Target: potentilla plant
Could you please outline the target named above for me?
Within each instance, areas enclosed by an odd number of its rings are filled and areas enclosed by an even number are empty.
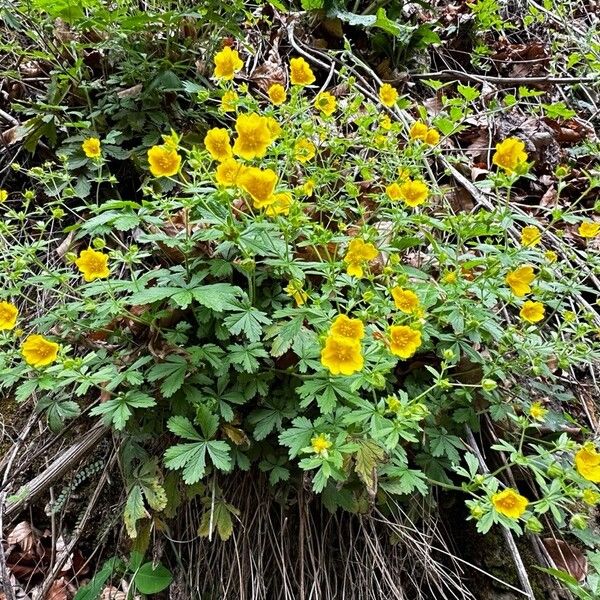
[[[84,412],[109,424],[125,441],[124,464],[128,495],[124,522],[134,538],[140,523],[158,513],[174,514],[187,486],[200,494],[209,480],[213,499],[218,479],[255,467],[266,473],[272,486],[294,486],[307,475],[328,509],[363,510],[373,502],[384,506],[440,486],[464,492],[471,516],[483,533],[496,523],[518,531],[540,531],[545,514],[559,527],[586,529],[585,507],[599,502],[600,456],[593,440],[540,435],[543,428],[559,432],[566,421],[566,393],[559,394],[559,370],[595,362],[599,356],[595,316],[581,298],[595,293],[582,282],[580,270],[547,246],[547,232],[511,209],[510,190],[522,176],[533,177],[524,142],[514,137],[498,142],[487,181],[499,198],[495,209],[455,214],[448,199],[452,184],[436,167],[437,155],[452,148],[435,124],[420,118],[408,128],[397,119],[398,91],[388,83],[381,85],[376,103],[356,89],[351,74],[343,72],[344,92],[318,90],[312,68],[302,56],[291,57],[287,79],[257,91],[235,81],[245,65],[237,50],[227,46],[214,57],[216,90],[209,99],[218,102],[221,121],[203,134],[203,144],[190,144],[188,134],[165,131],[162,144],[132,152],[145,174],[141,200],[131,201],[101,191],[116,186],[104,148],[109,133],[69,138],[59,163],[27,173],[50,199],[47,204],[6,191],[2,232],[5,269],[0,321],[2,332],[1,385],[23,402],[33,396],[53,429]],[[503,424],[504,437],[492,448],[508,458],[488,473],[464,440],[465,426],[477,431],[482,415]],[[74,192],[73,160],[87,165],[99,192],[85,203]],[[231,533],[233,507],[220,497],[213,525],[224,539]],[[600,223],[578,216],[578,236],[588,240],[598,235]],[[36,223],[24,236],[21,225],[26,221]]]

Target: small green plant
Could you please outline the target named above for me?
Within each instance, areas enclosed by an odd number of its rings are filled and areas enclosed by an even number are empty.
[[[170,584],[173,578],[171,572],[160,563],[144,562],[144,554],[133,550],[128,561],[115,557],[107,560],[90,581],[79,589],[73,600],[95,600],[99,598],[110,580],[116,578],[128,580],[128,598],[132,598],[139,594],[146,596],[156,594],[166,589]]]

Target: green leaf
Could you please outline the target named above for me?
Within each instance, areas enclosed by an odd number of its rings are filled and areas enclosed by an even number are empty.
[[[124,394],[120,395],[105,402],[90,410],[90,415],[101,416],[106,424],[112,424],[118,431],[122,431],[132,414],[131,408],[145,408],[154,406],[156,403],[152,397],[140,391],[129,391]]]
[[[235,302],[237,308],[233,314],[229,315],[224,319],[224,323],[231,334],[236,335],[244,333],[248,340],[252,342],[258,341],[262,334],[262,324],[267,325],[272,322],[265,314],[248,303]]]
[[[234,302],[236,301],[237,297],[241,295],[242,291],[239,287],[224,283],[217,283],[194,288],[191,292],[194,299],[200,304],[216,312],[221,312],[231,307]]]
[[[141,566],[135,575],[133,582],[138,591],[143,594],[155,594],[167,588],[170,584],[173,578],[171,572],[160,563],[155,567],[150,561]]]
[[[457,88],[458,92],[468,101],[474,101],[480,96],[480,92],[475,88],[471,86],[458,84]]]
[[[301,0],[301,5],[304,10],[318,10],[323,8],[324,4],[324,0]]]
[[[258,358],[268,358],[268,354],[260,342],[243,345],[235,344],[228,346],[228,361],[238,372],[249,373],[254,373],[258,371],[260,366]]]
[[[376,491],[376,484],[377,468],[383,461],[385,454],[384,449],[372,440],[359,440],[357,443],[359,447],[355,455],[355,471],[361,480],[373,495]]]
[[[444,428],[437,429],[431,428],[427,428],[426,431],[429,437],[429,447],[432,456],[437,457],[446,456],[453,464],[460,463],[460,455],[456,449],[465,450],[465,447],[461,440],[456,436],[448,434],[447,430]]]
[[[256,410],[250,413],[248,420],[250,424],[254,426],[253,435],[255,440],[260,441],[264,439],[275,429],[280,430],[284,418],[292,418],[297,412],[288,408],[278,408],[273,405],[267,405],[267,407]]]
[[[141,519],[150,517],[144,505],[141,486],[135,484],[129,492],[124,511],[124,522],[128,533],[131,538],[137,538],[137,530],[136,523]]]
[[[162,379],[161,390],[162,395],[168,398],[172,396],[175,392],[181,388],[185,381],[188,365],[186,359],[181,356],[172,354],[168,356],[165,362],[154,365],[147,373],[147,379],[152,382]]]
[[[117,557],[112,557],[106,561],[102,567],[92,578],[87,584],[79,588],[76,593],[73,600],[96,600],[101,594],[107,581],[113,576],[124,570],[124,564],[122,560]]]
[[[199,442],[175,445],[167,449],[165,453],[165,465],[170,469],[174,470],[183,469],[183,479],[186,484],[190,485],[198,482],[204,477],[206,468],[206,442]]]
[[[36,406],[36,412],[45,412],[50,429],[57,433],[64,425],[65,420],[75,418],[81,414],[81,410],[78,404],[74,400],[61,399],[61,397],[51,396],[44,396],[38,402]]]
[[[199,405],[196,410],[196,421],[199,425],[206,440],[213,438],[218,428],[219,418],[214,414],[204,405]]]
[[[205,537],[210,537],[216,528],[219,536],[222,541],[227,541],[233,532],[233,524],[232,515],[239,516],[239,510],[222,500],[217,500],[212,506],[212,510],[208,510],[203,513],[198,531],[198,535]]]
[[[167,427],[172,433],[184,439],[195,441],[201,441],[202,439],[188,418],[181,416],[173,416],[168,420]]]
[[[395,477],[385,480],[379,481],[379,487],[390,494],[399,495],[406,495],[411,493],[416,490],[422,495],[426,495],[429,489],[425,478],[425,474],[418,470],[406,469],[404,472]]]
[[[232,466],[230,452],[230,447],[227,442],[220,440],[214,440],[206,443],[206,447],[209,455],[215,467],[223,471],[230,471]]]
[[[289,447],[289,454],[290,458],[294,458],[305,448],[309,446],[314,433],[314,428],[312,422],[305,417],[298,417],[292,421],[293,427],[281,433],[279,437],[279,442],[283,445]]]

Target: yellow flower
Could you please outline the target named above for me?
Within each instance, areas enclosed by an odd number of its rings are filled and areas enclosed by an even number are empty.
[[[515,490],[511,488],[507,488],[501,492],[494,494],[491,499],[493,505],[497,512],[512,519],[517,519],[523,515],[527,508],[529,501]]]
[[[442,282],[445,283],[452,284],[456,283],[456,282],[458,278],[458,274],[456,270],[451,270],[453,271],[447,271],[442,277]]]
[[[316,148],[313,143],[309,140],[305,138],[301,138],[295,143],[294,150],[294,155],[295,159],[303,163],[310,161],[316,154]]]
[[[237,51],[226,45],[222,50],[215,55],[214,60],[215,67],[213,75],[216,79],[232,80],[236,72],[240,71],[244,65],[243,61],[241,60]]]
[[[272,196],[272,203],[268,204],[265,209],[265,213],[267,216],[288,215],[292,204],[292,195],[288,192],[280,192]]]
[[[538,401],[531,404],[529,410],[529,414],[532,418],[536,420],[543,421],[548,411],[547,409],[543,407],[542,403]]]
[[[300,57],[296,58],[292,58],[290,62],[290,80],[292,85],[305,86],[312,84],[316,79],[309,65],[304,58]]]
[[[310,179],[303,184],[302,189],[303,194],[309,197],[312,196],[313,192],[314,192],[315,184],[314,180]]]
[[[223,112],[233,112],[237,109],[238,94],[232,90],[228,90],[222,95],[220,109]]]
[[[546,251],[544,255],[545,258],[548,263],[553,263],[557,261],[558,260],[558,256],[556,252],[549,250],[551,251]]]
[[[423,204],[428,197],[429,193],[429,188],[423,181],[414,181],[409,179],[400,185],[399,193],[401,198],[408,206],[415,207],[421,204]]]
[[[582,222],[578,228],[578,233],[581,237],[588,238],[593,238],[597,236],[600,232],[600,223],[594,222]]]
[[[523,228],[521,232],[521,245],[528,247],[533,247],[540,243],[541,239],[541,233],[538,227],[530,225]]]
[[[149,149],[147,154],[150,167],[150,171],[155,177],[172,176],[178,173],[181,162],[181,156],[173,149],[165,144],[160,146],[154,146]]]
[[[56,361],[59,348],[58,344],[47,339],[41,335],[34,334],[27,337],[21,347],[21,352],[28,365],[35,366],[46,366]]]
[[[534,272],[532,266],[522,266],[508,273],[505,279],[506,284],[509,285],[512,291],[517,297],[521,297],[531,292],[531,288],[530,285],[535,278]]]
[[[204,139],[205,146],[213,159],[219,162],[222,162],[229,158],[232,158],[233,152],[230,143],[230,139],[229,132],[223,128],[211,128],[207,133]]]
[[[370,243],[366,243],[362,240],[358,238],[354,238],[349,244],[348,249],[344,258],[344,262],[347,263],[347,273],[352,276],[362,279],[363,273],[362,263],[368,262],[376,258],[379,253],[376,247]]]
[[[392,122],[389,115],[386,114],[381,118],[380,123],[380,127],[385,130],[388,131],[392,128]]]
[[[335,111],[336,107],[336,99],[331,93],[327,92],[320,92],[316,97],[314,103],[317,109],[327,116],[330,116]]]
[[[419,297],[413,292],[409,290],[406,290],[396,286],[391,291],[396,308],[405,313],[410,314],[416,312],[420,307]]]
[[[270,86],[267,93],[272,104],[276,106],[283,104],[286,100],[287,96],[284,86],[278,83],[275,83]]]
[[[402,325],[396,326],[396,325],[389,328],[390,349],[393,354],[403,359],[406,359],[411,357],[421,345],[422,341],[420,331],[410,328],[412,327]]]
[[[386,83],[380,87],[379,92],[379,98],[383,105],[390,107],[394,106],[398,98],[398,92],[390,84]]]
[[[582,499],[587,505],[594,506],[600,502],[600,493],[594,490],[590,489],[585,489],[582,493]]]
[[[268,129],[271,135],[271,141],[274,141],[280,136],[282,129],[278,122],[272,117],[265,117]]]
[[[409,136],[411,140],[419,140],[424,141],[429,130],[428,126],[424,123],[420,121],[416,121],[411,127],[409,131]]]
[[[238,136],[233,147],[233,153],[247,160],[263,157],[266,153],[268,147],[273,140],[273,135],[267,118],[266,118],[253,113],[249,114],[242,114],[237,117],[235,126]]]
[[[433,128],[428,129],[428,130],[424,140],[425,143],[432,146],[438,144],[440,139],[440,135],[438,131]]]
[[[246,169],[243,165],[233,158],[229,158],[217,166],[215,180],[216,178],[217,183],[225,187],[231,187],[236,185],[238,177]]]
[[[0,330],[11,330],[15,328],[18,315],[18,310],[16,306],[8,302],[2,301],[0,304]]]
[[[101,144],[99,139],[95,137],[91,137],[84,140],[81,146],[87,158],[99,158],[101,155]]]
[[[303,290],[302,284],[299,280],[293,279],[295,280],[291,280],[284,290],[286,293],[296,301],[297,306],[301,306],[305,304],[305,303],[308,298],[308,294]]]
[[[90,282],[96,279],[109,277],[110,273],[108,266],[108,255],[92,249],[82,250],[75,263],[79,270],[83,275],[85,281]]]
[[[544,318],[545,310],[544,306],[541,302],[527,301],[523,304],[519,314],[521,318],[530,323],[535,323],[540,321]]]
[[[496,145],[496,151],[492,158],[492,162],[509,173],[514,172],[518,166],[527,161],[528,155],[524,150],[525,146],[524,142],[517,138],[507,138],[507,139]]]
[[[400,185],[395,182],[386,187],[386,193],[389,198],[394,201],[401,200],[402,196]]]
[[[327,456],[328,450],[332,445],[332,443],[326,434],[320,434],[311,438],[311,447],[314,453],[321,456]]]
[[[575,465],[579,474],[586,479],[595,483],[600,483],[600,455],[592,442],[586,442],[583,446],[575,455]]]
[[[0,189],[0,203],[2,203],[6,201],[8,199],[9,193],[8,191],[4,189]]]
[[[364,364],[364,360],[361,353],[360,342],[345,337],[329,336],[321,353],[321,364],[329,370],[334,375],[350,375],[363,369]]]
[[[345,315],[338,315],[332,324],[329,333],[329,335],[337,336],[359,341],[365,336],[364,325],[360,319],[351,319]]]
[[[255,167],[247,167],[238,177],[238,183],[253,199],[255,208],[262,208],[273,202],[272,198],[275,186],[277,182],[277,175],[273,170],[269,169],[262,170]]]

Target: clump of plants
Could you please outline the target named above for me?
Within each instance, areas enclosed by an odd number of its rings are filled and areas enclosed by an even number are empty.
[[[511,191],[519,180],[536,177],[524,143],[516,137],[498,141],[484,186],[495,198],[494,209],[455,213],[449,200],[454,185],[438,164],[450,152],[449,135],[465,114],[460,110],[406,124],[400,119],[398,91],[388,83],[380,86],[378,103],[364,96],[348,71],[339,74],[348,84],[335,92],[316,89],[312,66],[301,56],[292,56],[286,78],[259,90],[235,81],[245,62],[236,49],[226,46],[214,56],[214,89],[201,100],[219,103],[218,120],[195,145],[176,131],[164,131],[162,143],[143,149],[134,162],[144,165],[141,200],[117,197],[106,148],[119,145],[116,133],[85,132],[66,141],[58,162],[30,169],[12,165],[31,179],[35,191],[2,191],[3,288],[0,309],[0,385],[22,401],[37,397],[36,408],[55,430],[81,413],[106,422],[122,440],[127,496],[124,517],[130,537],[137,537],[141,523],[175,512],[189,488],[215,496],[200,485],[255,468],[267,474],[272,487],[298,487],[306,476],[328,509],[362,512],[441,487],[461,491],[481,533],[498,524],[519,533],[553,527],[583,534],[588,528],[586,510],[600,501],[600,454],[593,440],[567,434],[570,406],[560,393],[560,372],[599,360],[595,295],[580,270],[548,242],[550,234],[570,226],[582,246],[599,236],[600,224],[576,208],[547,232],[512,208]],[[489,473],[464,436],[487,419],[500,425],[504,435],[493,447],[506,461]],[[212,498],[199,525],[203,534],[231,535],[236,509],[224,497]],[[82,201],[68,165],[75,159],[93,173],[91,194]],[[590,247],[590,264],[598,263]]]

